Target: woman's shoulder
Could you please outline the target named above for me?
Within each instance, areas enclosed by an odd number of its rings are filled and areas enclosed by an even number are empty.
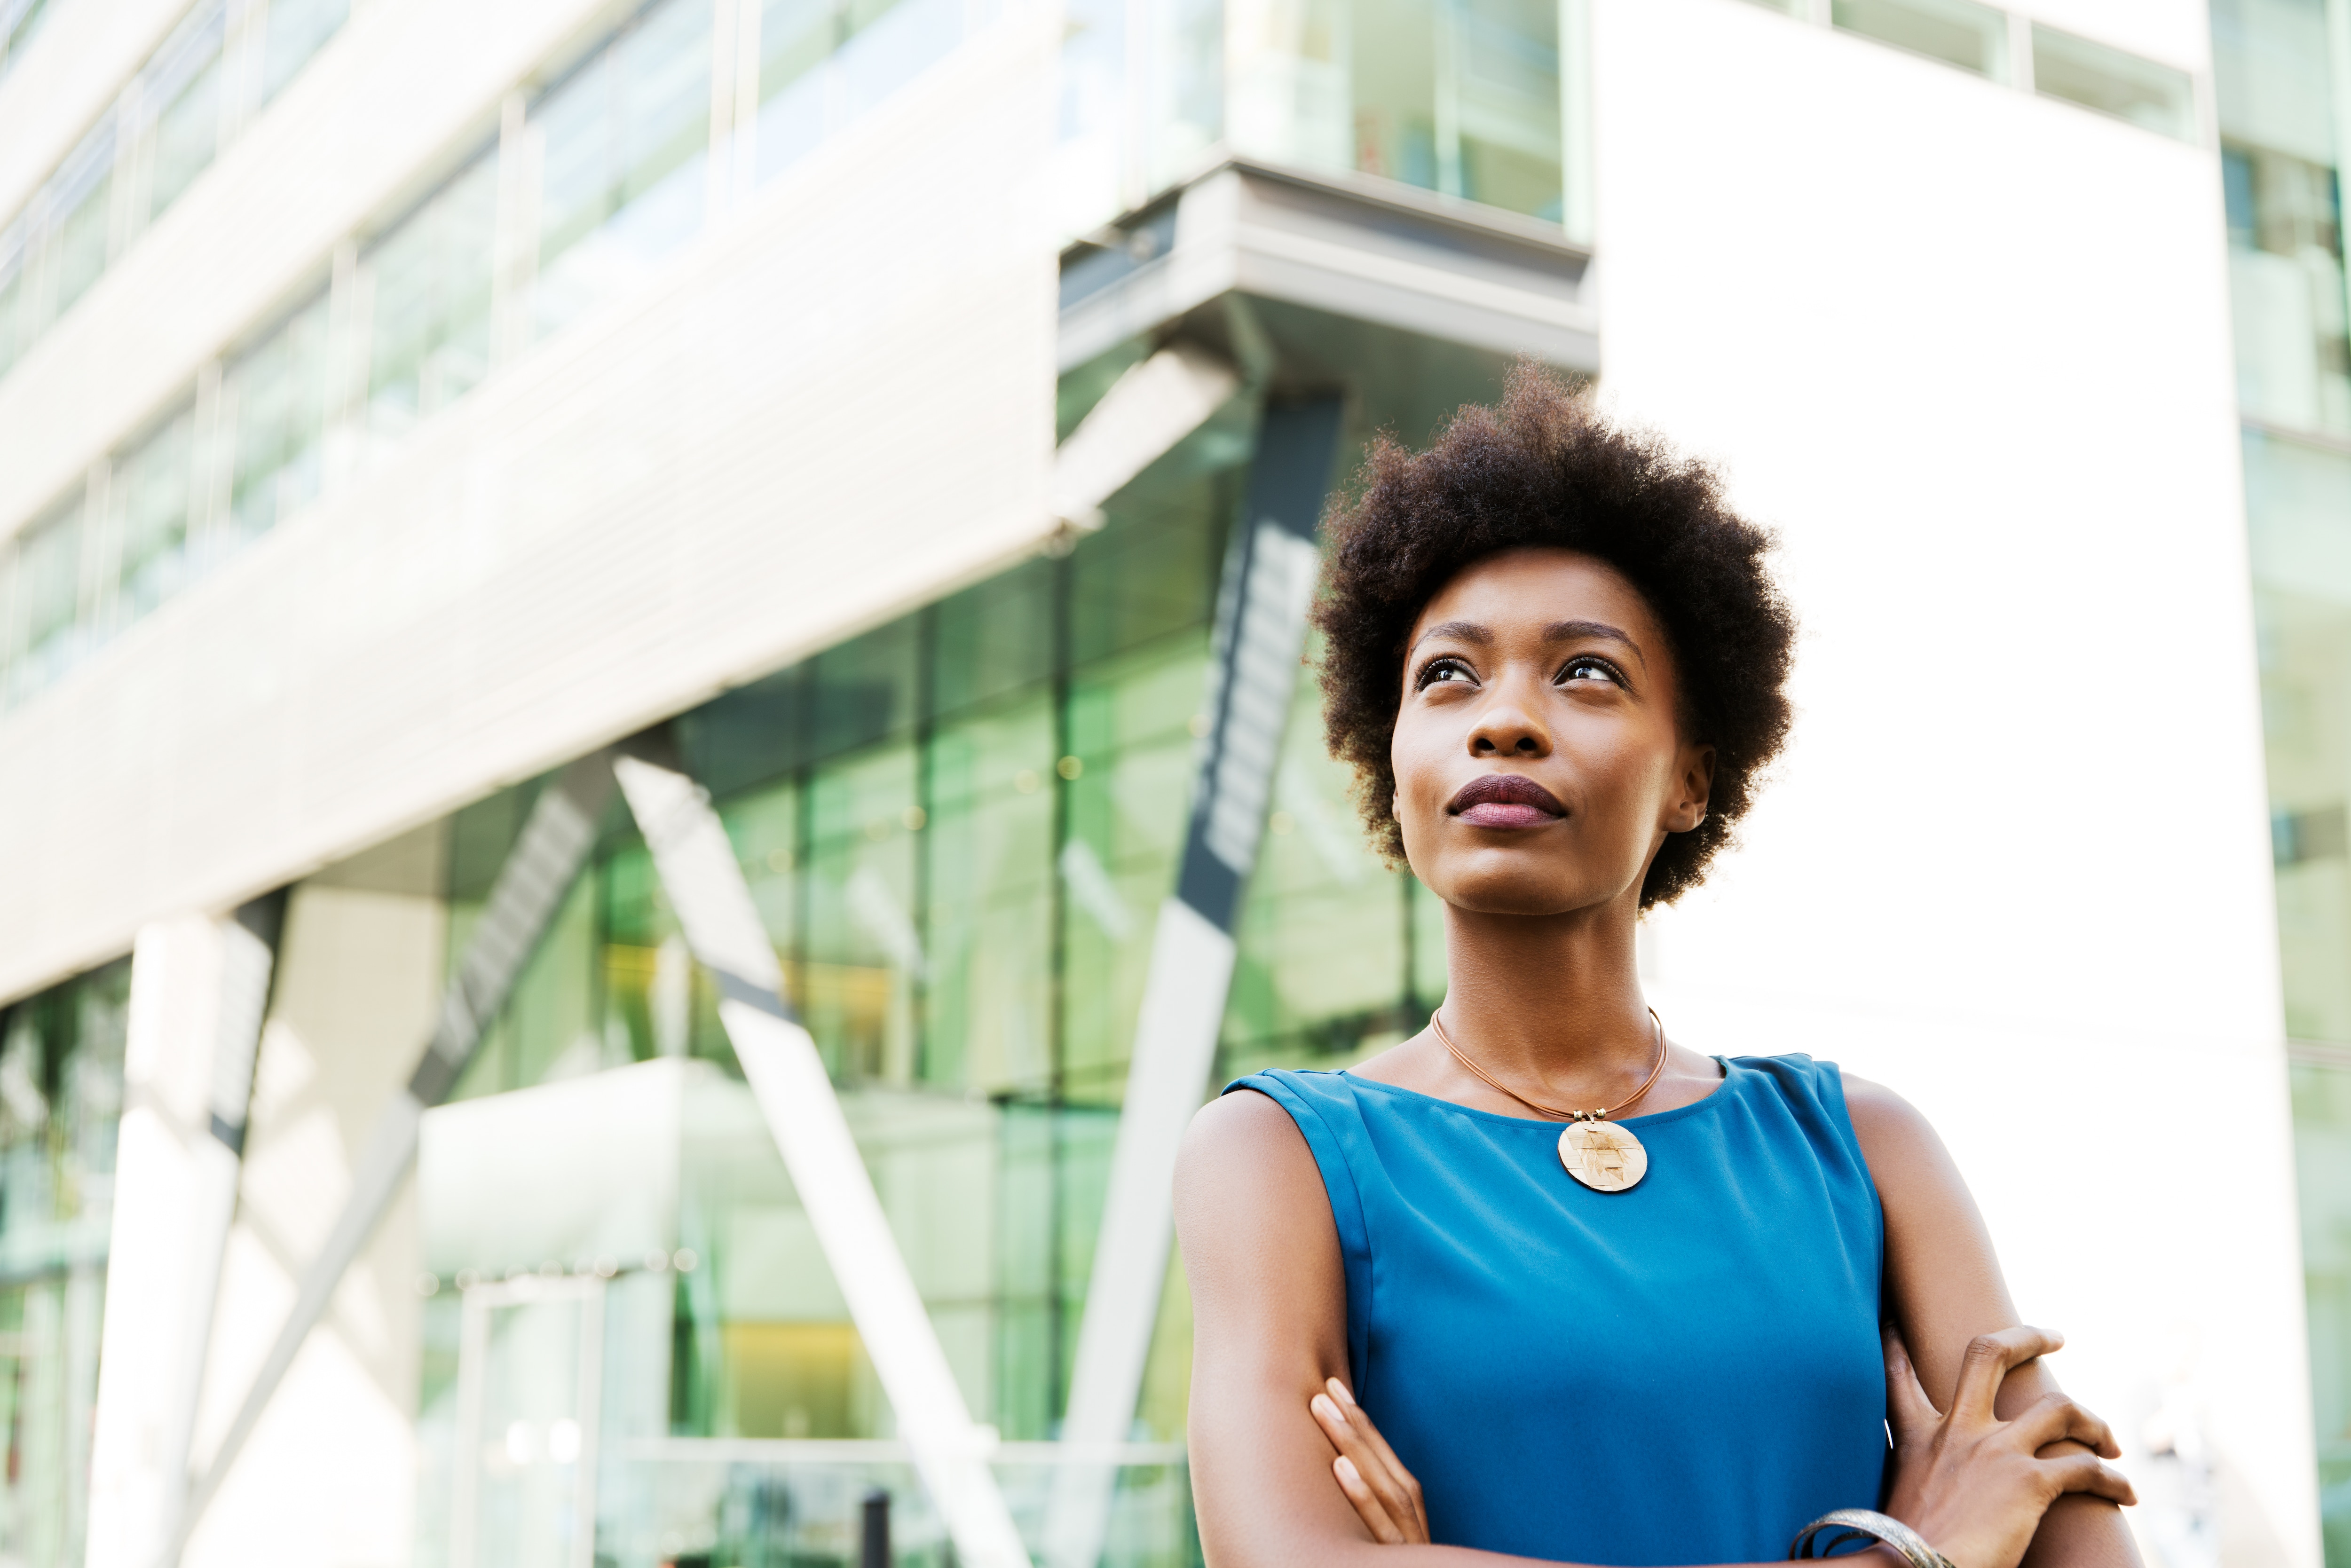
[[[1926,1126],[1923,1117],[1896,1092],[1831,1062],[1801,1052],[1765,1056],[1738,1056],[1724,1059],[1730,1069],[1742,1071],[1751,1081],[1769,1082],[1784,1093],[1792,1093],[1842,1106],[1857,1134],[1864,1134],[1864,1126],[1899,1134]]]
[[[1267,1093],[1228,1092],[1204,1104],[1190,1122],[1178,1155],[1175,1185],[1179,1229],[1186,1230],[1187,1257],[1197,1235],[1280,1234],[1301,1225],[1325,1234],[1332,1224],[1317,1159],[1291,1111]]]
[[[1839,1071],[1838,1075],[1848,1119],[1865,1162],[1883,1197],[1893,1205],[1917,1190],[1939,1191],[1956,1180],[1957,1172],[1940,1138],[1928,1117],[1896,1090],[1850,1071]]]
[[[1837,1082],[1848,1117],[1866,1157],[1875,1157],[1874,1145],[1881,1146],[1934,1137],[1933,1128],[1922,1113],[1893,1089],[1831,1064],[1822,1064]]]

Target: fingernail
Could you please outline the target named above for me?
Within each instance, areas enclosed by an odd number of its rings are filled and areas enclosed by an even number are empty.
[[[1344,1384],[1336,1378],[1327,1379],[1327,1385],[1339,1400],[1348,1406],[1353,1406],[1356,1403],[1353,1399],[1351,1392]]]
[[[1345,1415],[1327,1395],[1318,1394],[1311,1402],[1311,1406],[1317,1415],[1342,1425],[1347,1424]]]
[[[1359,1480],[1360,1478],[1351,1459],[1342,1454],[1335,1461],[1334,1469],[1340,1472],[1343,1479]]]

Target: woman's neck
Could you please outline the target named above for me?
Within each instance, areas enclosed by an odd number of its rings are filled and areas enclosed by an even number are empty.
[[[1486,915],[1447,906],[1448,988],[1443,1017],[1455,1042],[1484,1069],[1515,1083],[1537,1083],[1603,1096],[1622,1085],[1618,1099],[1636,1089],[1655,1060],[1656,1038],[1637,976],[1634,912],[1608,906],[1547,917]]]

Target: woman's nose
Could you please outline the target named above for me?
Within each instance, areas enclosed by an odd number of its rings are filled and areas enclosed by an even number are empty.
[[[1469,743],[1473,755],[1484,757],[1504,755],[1533,758],[1546,755],[1551,747],[1547,730],[1523,705],[1507,699],[1495,703],[1481,717],[1471,732]]]

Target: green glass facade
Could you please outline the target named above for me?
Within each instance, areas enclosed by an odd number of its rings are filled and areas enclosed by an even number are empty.
[[[0,1010],[0,1445],[5,1445],[5,1469],[0,1469],[0,1560],[31,1568],[69,1568],[81,1563],[88,1525],[89,1470],[118,1132],[123,1106],[123,1073],[130,964],[121,959]]]
[[[1219,571],[1248,476],[1258,409],[1241,398],[1116,497],[1102,530],[726,695],[673,722],[681,759],[711,793],[973,1413],[1013,1445],[1055,1437],[1062,1415],[1157,909],[1171,890],[1187,811]],[[719,1157],[730,1111],[688,1113],[676,1233],[693,1265],[659,1282],[624,1272],[612,1285],[607,1387],[657,1378],[661,1399],[604,1413],[603,1451],[644,1453],[657,1437],[672,1468],[738,1441],[886,1438],[889,1411],[773,1146],[753,1137]],[[1248,896],[1217,1072],[1219,1082],[1264,1063],[1342,1063],[1418,1029],[1442,988],[1442,943],[1434,901],[1366,847],[1342,769],[1326,757],[1311,680],[1291,714],[1261,861]],[[739,1079],[707,974],[694,966],[640,837],[616,805],[594,857],[455,1094],[464,1102],[667,1058],[708,1064],[712,1078]],[[653,1526],[658,1489],[618,1458],[600,1480],[599,1549],[629,1563],[669,1541],[748,1563],[808,1523],[810,1551],[839,1522],[840,1468],[782,1448],[732,1469],[695,1518]],[[1114,1561],[1176,1563],[1196,1554],[1180,1463],[1191,1334],[1180,1270],[1170,1270],[1134,1438],[1167,1447],[1164,1465],[1129,1468],[1113,1528]],[[450,881],[453,964],[532,798],[528,788],[484,801],[453,821]],[[424,1425],[453,1422],[460,1373],[460,1291],[533,1260],[482,1256],[430,1300]],[[1069,379],[1066,424],[1131,354]],[[1018,1515],[1041,1506],[1042,1466],[1004,1481]],[[862,1460],[857,1474],[921,1500],[910,1479]],[[428,1479],[428,1521],[452,1482]]]
[[[2215,0],[2212,16],[2232,304],[2285,1014],[2290,1056],[2323,1534],[2331,1568],[2351,1565],[2351,841],[2346,841],[2346,801],[2351,799],[2351,340],[2347,340],[2339,163],[2351,20],[2337,0]]]

